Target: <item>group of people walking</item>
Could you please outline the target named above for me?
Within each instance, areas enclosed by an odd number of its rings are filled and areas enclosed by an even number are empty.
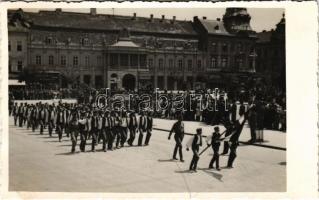
[[[108,150],[114,150],[123,147],[126,142],[131,147],[135,142],[136,134],[139,133],[138,138],[137,145],[140,146],[149,144],[151,139],[153,123],[152,111],[148,110],[141,111],[138,117],[136,112],[130,112],[123,110],[97,110],[89,105],[79,104],[73,104],[61,103],[57,105],[51,104],[53,105],[38,103],[34,105],[25,103],[18,105],[16,102],[9,114],[14,117],[14,125],[21,127],[25,126],[33,131],[39,129],[40,134],[44,134],[44,129],[48,129],[49,136],[52,137],[54,131],[58,136],[59,143],[64,136],[71,138],[72,144],[71,152],[74,153],[77,145],[78,139],[80,139],[79,148],[81,152],[85,151],[87,140],[92,140],[91,147],[91,151],[95,152],[95,147],[102,142],[102,149],[105,153]]]

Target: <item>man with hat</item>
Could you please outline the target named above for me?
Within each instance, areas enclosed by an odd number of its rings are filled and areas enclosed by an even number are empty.
[[[184,123],[182,121],[182,115],[180,114],[178,118],[178,121],[174,123],[168,137],[169,141],[173,132],[175,133],[174,138],[176,143],[175,146],[173,154],[173,159],[176,160],[177,160],[176,156],[178,150],[179,151],[180,161],[183,162],[184,162],[183,158],[182,149],[182,143],[184,136]]]
[[[201,133],[202,135],[202,130],[201,128],[197,128],[196,131],[196,136],[195,134],[192,143],[192,147],[191,147],[193,152],[193,156],[192,161],[191,161],[189,170],[192,171],[192,170],[196,172],[198,160],[199,160],[199,147],[202,146],[202,138]],[[188,148],[187,149],[188,151]]]

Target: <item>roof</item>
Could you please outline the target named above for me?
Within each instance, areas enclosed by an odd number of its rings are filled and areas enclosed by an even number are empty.
[[[163,19],[154,18],[151,21],[150,18],[142,17],[136,17],[134,20],[132,16],[123,16],[111,15],[97,14],[93,15],[89,13],[82,13],[54,11],[40,11],[37,13],[27,12],[23,12],[24,18],[30,22],[34,26],[39,26],[61,28],[85,29],[96,30],[121,30],[124,28],[126,28],[133,32],[153,32],[175,34],[188,34],[193,35],[197,33],[193,29],[191,21],[181,21],[175,20],[174,23],[169,19]]]
[[[257,39],[258,37],[257,43],[264,43],[269,42],[271,41],[272,31],[262,31],[264,32],[257,33]]]
[[[206,20],[200,19],[199,20],[203,25],[209,34],[214,34],[227,35],[231,35],[231,34],[227,32],[222,21],[213,20],[209,20],[205,19]]]

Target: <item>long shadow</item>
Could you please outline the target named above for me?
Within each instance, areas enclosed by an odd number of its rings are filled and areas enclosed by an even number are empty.
[[[179,170],[175,171],[175,173],[194,173],[194,171],[188,170]]]
[[[59,147],[66,146],[72,146],[72,144],[61,144],[63,145],[58,145]]]
[[[223,175],[212,171],[211,169],[201,168],[203,169],[198,169],[203,171],[204,171],[204,172],[218,180],[218,181],[223,182],[222,179]]]
[[[169,159],[158,159],[158,162],[179,162],[179,160]]]
[[[57,155],[74,155],[80,153],[80,151],[79,151],[72,153],[73,152],[60,153],[54,154]]]
[[[40,137],[40,134],[38,133],[33,133],[31,134],[27,134],[30,135],[39,135]]]
[[[57,140],[53,140],[55,141],[44,141],[47,142],[59,143],[59,141]],[[70,140],[61,140],[61,142],[70,142]]]

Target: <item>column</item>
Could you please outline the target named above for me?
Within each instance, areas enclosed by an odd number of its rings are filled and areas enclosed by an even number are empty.
[[[158,87],[158,83],[157,70],[158,68],[157,63],[158,63],[156,59],[157,57],[158,56],[154,55],[154,60],[153,64],[154,70],[154,88],[157,88]]]
[[[166,66],[167,62],[167,56],[165,53],[164,60],[164,64],[163,62],[164,66],[164,79],[163,77],[164,85],[164,89],[167,90],[167,64]]]

